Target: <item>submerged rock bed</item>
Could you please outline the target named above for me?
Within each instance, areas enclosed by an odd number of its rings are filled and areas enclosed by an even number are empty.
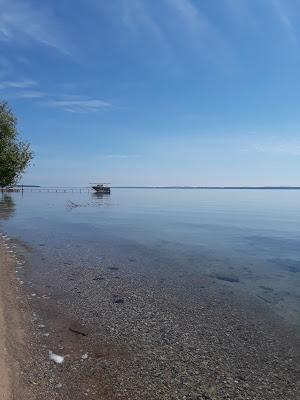
[[[216,400],[220,399],[245,400],[295,400],[299,392],[299,334],[271,314],[266,306],[236,289],[236,282],[228,280],[220,284],[218,278],[196,275],[185,275],[175,269],[173,275],[154,274],[152,279],[142,273],[131,273],[124,265],[106,261],[95,265],[77,265],[66,260],[62,263],[47,264],[50,260],[44,259],[43,269],[33,271],[30,265],[24,271],[24,293],[29,301],[32,318],[31,340],[34,357],[21,361],[27,382],[38,398],[61,399],[122,399],[126,400],[157,399]],[[49,351],[64,358],[61,364],[49,359]],[[130,265],[138,263],[134,258]],[[35,276],[34,282],[28,279]]]

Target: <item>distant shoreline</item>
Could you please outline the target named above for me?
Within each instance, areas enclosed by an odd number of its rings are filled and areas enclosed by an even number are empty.
[[[200,190],[204,189],[233,190],[300,190],[300,186],[112,186],[112,188],[125,189],[196,189]]]
[[[276,191],[283,190],[300,190],[300,186],[111,186],[112,189],[136,189],[175,190],[273,190],[271,191],[278,190]],[[49,186],[27,185],[16,185],[12,188],[15,190],[10,190],[0,189],[0,191],[4,192],[17,191],[50,191],[54,192],[83,191],[89,191],[93,189],[89,186]]]

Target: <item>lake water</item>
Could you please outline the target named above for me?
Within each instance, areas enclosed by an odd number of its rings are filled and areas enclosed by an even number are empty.
[[[68,261],[83,265],[100,261],[128,264],[128,270],[134,276],[134,270],[130,269],[133,261],[139,260],[137,272],[155,276],[160,272],[165,277],[180,269],[183,273],[204,275],[213,279],[221,285],[231,286],[233,290],[242,291],[268,307],[277,315],[294,325],[300,326],[300,191],[294,190],[207,190],[151,189],[112,189],[111,196],[98,196],[92,193],[62,193],[32,192],[0,194],[0,230],[17,239],[30,245],[33,250],[28,256],[35,265],[55,260],[57,264]]]

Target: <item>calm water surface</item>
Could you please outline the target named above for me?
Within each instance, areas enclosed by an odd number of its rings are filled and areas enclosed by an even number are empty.
[[[153,258],[153,265],[160,260],[160,269],[168,264],[168,271],[172,274],[172,265],[180,268],[187,273],[191,271],[211,277],[222,285],[231,285],[233,289],[246,291],[249,295],[268,306],[270,310],[294,325],[300,325],[300,191],[288,190],[203,190],[113,189],[110,196],[100,196],[90,193],[63,193],[29,192],[0,195],[0,218],[1,230],[33,247],[33,252],[43,260],[47,257],[58,260],[79,259],[83,264],[120,256],[130,261],[133,253],[139,252]],[[147,273],[151,274],[151,267],[147,263]]]

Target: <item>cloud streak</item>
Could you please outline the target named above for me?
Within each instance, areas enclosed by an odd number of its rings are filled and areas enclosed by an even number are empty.
[[[106,159],[128,159],[135,158],[139,158],[142,156],[135,154],[104,154],[99,157]]]
[[[294,156],[300,156],[300,142],[277,142],[273,143],[255,144],[253,146],[254,151],[255,150],[264,153],[273,153],[284,154]]]
[[[11,81],[7,80],[5,81],[1,81],[0,84],[0,89],[22,89],[31,88],[37,85],[37,82],[32,80],[15,81]]]
[[[288,14],[281,1],[279,0],[273,0],[272,2],[273,8],[277,16],[283,27],[290,39],[294,44],[297,44],[297,40],[296,31],[294,26],[289,15]]]
[[[67,95],[55,96],[40,90],[39,83],[33,80],[21,80],[19,81],[7,80],[5,81],[0,81],[0,89],[6,97],[28,100],[42,99],[41,103],[62,110],[73,113],[78,112],[86,113],[87,112],[97,112],[107,110],[113,107],[110,102],[104,100],[93,98],[89,98],[82,96],[73,96]]]
[[[160,62],[163,58],[169,64],[175,65],[180,68],[183,61],[182,52],[189,53],[196,59],[209,61],[219,66],[220,57],[222,57],[223,63],[228,61],[231,65],[236,63],[235,56],[231,47],[227,41],[225,36],[201,9],[198,3],[188,0],[162,0],[159,2],[152,2],[148,0],[120,0],[122,5],[121,10],[121,22],[125,28],[134,34],[138,40],[143,40],[144,43],[149,43],[152,52],[155,47],[161,54]],[[178,41],[178,33],[181,37]]]
[[[122,21],[125,27],[129,29],[131,32],[136,33],[141,30],[148,30],[153,34],[159,39],[164,41],[164,35],[159,25],[155,20],[151,14],[146,6],[145,2],[140,0],[121,0],[122,16]]]
[[[47,94],[41,91],[35,90],[28,90],[30,91],[20,92],[16,93],[14,97],[26,99],[34,99],[43,98],[47,96]]]
[[[193,3],[189,0],[166,0],[169,5],[169,7],[174,9],[185,24],[185,29],[194,31],[203,32],[210,28],[211,28],[210,24],[207,19]]]
[[[265,19],[262,18],[263,12],[266,12],[265,18],[270,19],[275,19],[277,24],[293,44],[297,44],[297,35],[296,28],[292,21],[291,14],[288,9],[288,0],[282,1],[284,0],[247,0],[241,1],[231,0],[227,0],[226,5],[230,13],[235,17],[235,21],[253,30],[262,35],[267,33]],[[256,13],[259,10],[261,14]]]
[[[110,103],[102,100],[96,99],[78,99],[74,100],[51,100],[48,104],[62,110],[73,113],[78,112],[96,112],[110,109],[113,105]]]
[[[61,34],[61,27],[50,8],[35,7],[28,2],[20,0],[0,0],[0,41],[22,45],[32,42],[49,47],[51,47],[64,53],[69,53],[69,52]]]

